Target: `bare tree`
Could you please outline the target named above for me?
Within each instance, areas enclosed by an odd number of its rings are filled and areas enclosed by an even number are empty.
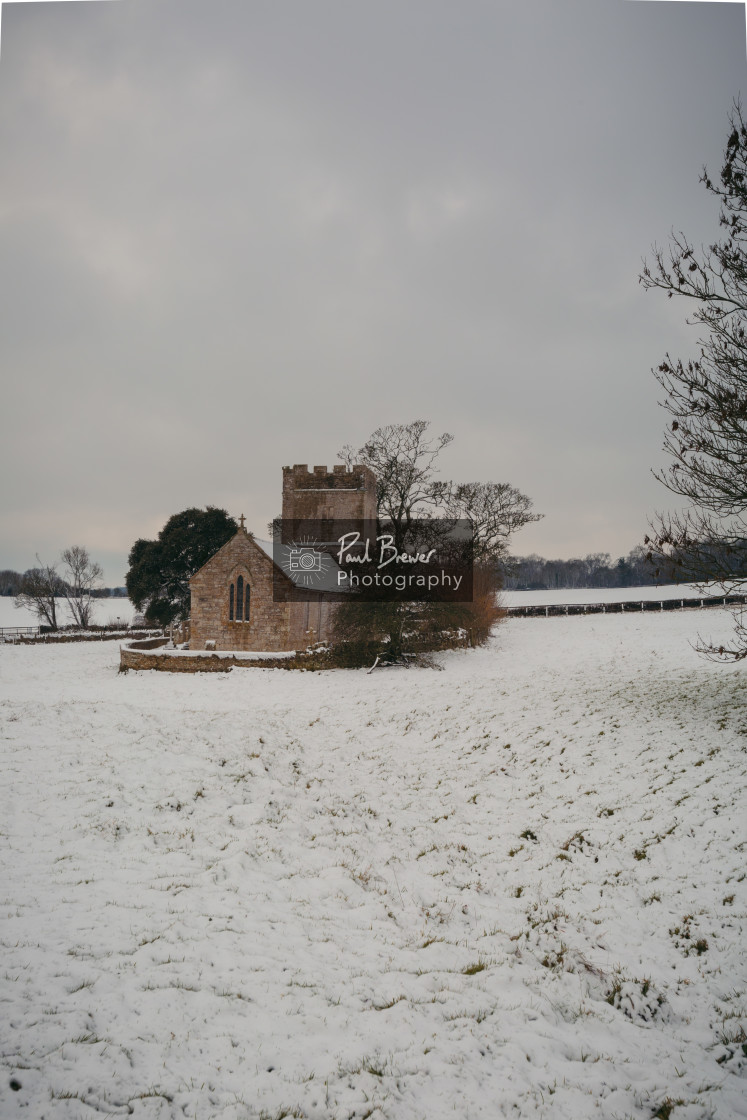
[[[103,574],[101,565],[92,560],[86,548],[82,546],[72,546],[62,552],[62,562],[64,566],[64,594],[76,625],[84,629],[89,626],[93,610],[92,593],[101,585]]]
[[[443,494],[444,506],[449,517],[470,519],[472,523],[474,555],[476,563],[501,559],[507,556],[510,536],[525,525],[540,520],[543,515],[532,512],[532,500],[508,483],[462,483],[448,485]]]
[[[495,593],[500,581],[496,561],[505,556],[511,534],[526,524],[543,516],[532,512],[530,499],[508,483],[455,483],[437,478],[437,458],[454,437],[448,433],[428,439],[428,421],[416,420],[406,424],[390,425],[377,429],[360,449],[347,444],[338,454],[349,468],[356,464],[368,466],[376,476],[378,518],[391,530],[397,547],[434,546],[456,566],[474,561],[472,576],[473,597],[470,603],[416,602],[358,597],[340,606],[335,617],[335,641],[345,647],[347,655],[364,659],[376,652],[377,659],[397,660],[461,641],[466,633],[475,644],[486,640],[500,614]],[[465,525],[458,522],[471,521],[471,532],[464,536]]]
[[[440,514],[448,520],[469,519],[473,522],[475,561],[505,556],[510,535],[528,523],[539,520],[543,515],[531,512],[532,502],[516,488],[506,483],[456,483],[436,478],[438,455],[454,438],[449,432],[427,440],[428,421],[416,420],[408,424],[390,425],[377,429],[360,449],[347,445],[337,454],[350,467],[356,463],[367,466],[376,474],[379,518],[392,523],[397,543],[408,537],[414,520]]]
[[[37,567],[27,570],[23,575],[20,589],[14,600],[15,607],[28,609],[35,613],[37,617],[54,631],[58,630],[57,611],[57,599],[64,594],[65,587],[64,582],[60,576],[55,565],[44,564],[37,555]]]
[[[654,247],[653,265],[646,264],[639,279],[646,289],[656,288],[693,302],[694,312],[689,322],[704,329],[697,358],[686,361],[667,357],[653,372],[665,395],[662,405],[672,418],[663,445],[673,464],[656,476],[670,490],[690,502],[685,511],[657,516],[649,542],[653,561],[697,582],[716,578],[727,590],[747,575],[747,253],[747,129],[738,102],[729,118],[730,128],[719,184],[713,182],[704,168],[700,181],[720,200],[720,224],[726,232],[724,239],[697,253],[683,233],[673,234],[668,253]],[[747,656],[744,626],[738,626],[735,644],[728,648],[701,643],[702,650],[723,659],[739,660]]]
[[[357,463],[369,467],[377,478],[377,504],[380,518],[391,522],[396,544],[400,546],[409,533],[414,518],[430,516],[443,501],[447,484],[436,482],[436,460],[439,454],[454,438],[447,432],[430,440],[425,437],[430,423],[424,420],[416,420],[407,424],[387,425],[376,430],[358,450],[347,444],[337,455],[350,467]]]

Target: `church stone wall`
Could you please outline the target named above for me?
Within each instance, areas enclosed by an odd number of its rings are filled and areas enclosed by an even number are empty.
[[[277,603],[273,601],[273,562],[244,530],[240,529],[191,579],[191,618],[190,649],[203,650],[206,642],[215,642],[215,650],[260,651],[282,651],[304,648],[309,643],[302,630],[304,618],[301,604],[291,602]],[[240,574],[250,589],[250,618],[248,622],[229,621],[229,589]]]

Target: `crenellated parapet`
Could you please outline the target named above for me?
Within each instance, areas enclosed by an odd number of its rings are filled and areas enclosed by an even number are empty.
[[[326,465],[315,466],[311,469],[305,464],[297,464],[292,467],[283,467],[283,490],[292,489],[306,490],[313,489],[352,489],[363,490],[371,488],[375,491],[375,477],[370,469],[362,465],[354,465],[351,469],[342,464],[335,464],[330,472]]]
[[[372,520],[376,518],[376,477],[368,467],[358,464],[350,468],[343,464],[335,464],[330,472],[326,465],[310,468],[306,463],[283,467],[283,507],[282,516],[284,520],[313,519],[361,519]]]

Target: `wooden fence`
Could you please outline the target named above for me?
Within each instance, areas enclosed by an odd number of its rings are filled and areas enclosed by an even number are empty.
[[[729,595],[704,597],[600,603],[580,603],[541,605],[510,606],[506,608],[508,616],[542,617],[610,613],[659,612],[670,610],[699,609],[719,606],[742,605],[747,604],[747,595]]]
[[[13,641],[20,639],[38,638],[40,634],[40,626],[29,626],[27,627],[10,627],[0,628],[0,642]]]

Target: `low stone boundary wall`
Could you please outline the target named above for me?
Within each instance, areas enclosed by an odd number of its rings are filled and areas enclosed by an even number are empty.
[[[103,630],[96,632],[56,631],[42,632],[34,636],[6,637],[0,633],[0,641],[5,641],[17,645],[40,645],[44,646],[62,644],[101,641],[119,641],[131,637],[133,631],[121,629],[122,630]],[[146,634],[153,634],[155,631],[145,631]],[[163,643],[169,638],[162,638]]]
[[[161,644],[159,652],[153,652],[143,644],[135,643],[120,648],[120,672],[150,670],[187,673],[208,672],[226,672],[235,667],[242,668],[320,669],[328,667],[328,663],[322,655],[304,653],[251,656],[227,653],[223,654],[198,651],[163,650]]]
[[[144,639],[140,639],[132,641],[128,644],[127,648],[131,650],[149,650],[162,647],[168,644],[169,638],[165,636],[162,635]]]

